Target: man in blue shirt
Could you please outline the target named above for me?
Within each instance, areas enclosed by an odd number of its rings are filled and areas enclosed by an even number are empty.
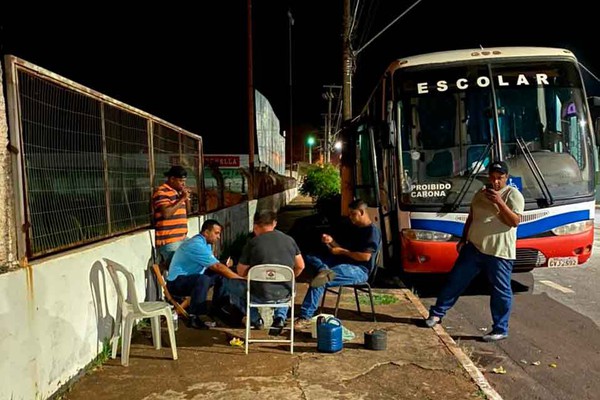
[[[350,211],[349,216],[351,226],[346,233],[347,238],[339,244],[329,235],[323,234],[321,240],[328,250],[328,255],[321,257],[310,255],[305,256],[306,263],[318,272],[310,285],[300,309],[300,316],[295,327],[302,328],[307,326],[314,314],[326,287],[331,287],[362,283],[367,281],[372,268],[375,268],[372,258],[376,256],[381,240],[381,232],[372,222],[367,212],[367,204],[361,200],[355,200],[349,206]]]
[[[191,296],[191,300],[189,308],[189,326],[198,329],[207,329],[208,325],[198,317],[207,314],[207,298],[210,287],[214,286],[213,302],[219,301],[223,295],[222,284],[222,276],[232,279],[243,279],[226,265],[222,264],[213,254],[212,246],[220,240],[222,226],[215,220],[209,219],[203,223],[200,234],[196,235],[182,243],[176,251],[171,262],[167,279],[167,287],[171,294],[182,297]]]

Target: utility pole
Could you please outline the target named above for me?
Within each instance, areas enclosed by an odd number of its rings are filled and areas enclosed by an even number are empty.
[[[323,163],[328,163],[329,159],[328,155],[329,151],[328,143],[330,139],[329,121],[329,117],[328,113],[321,113],[321,117],[323,118],[323,126],[322,130],[323,132],[323,136],[320,140],[321,144],[321,151],[322,159]],[[329,93],[325,93],[321,96],[325,99],[328,100],[326,96]]]
[[[327,93],[328,107],[327,117],[325,127],[324,143],[325,153],[325,163],[330,163],[330,147],[331,125],[331,117],[332,99],[333,95],[330,88]]]
[[[351,98],[352,80],[353,58],[351,47],[350,32],[351,27],[350,14],[350,0],[343,0],[342,40],[343,58],[342,64],[343,72],[342,99],[342,113],[343,121],[346,122],[352,118],[352,109]],[[342,215],[348,215],[348,206],[353,199],[352,172],[352,167],[355,160],[350,160],[347,156],[341,158],[341,179],[342,185],[341,189]],[[349,145],[346,137],[342,137],[342,146],[347,149]]]
[[[330,163],[331,142],[332,120],[332,101],[335,97],[332,89],[341,89],[341,86],[331,85],[324,85],[324,87],[327,91],[323,93],[322,97],[328,101],[328,111],[326,116],[325,125],[324,135],[325,147],[325,155],[324,160],[326,163]]]
[[[291,9],[288,9],[288,28],[289,50],[289,137],[290,159],[290,177],[292,177],[293,163],[293,107],[292,109],[293,101],[292,90],[293,86],[292,71],[292,27],[294,24],[294,20],[292,16]]]
[[[250,183],[248,186],[248,199],[254,199],[254,172],[255,138],[255,112],[254,97],[253,74],[253,54],[252,25],[252,0],[247,0],[247,60],[248,100],[248,123],[249,145],[249,161]]]

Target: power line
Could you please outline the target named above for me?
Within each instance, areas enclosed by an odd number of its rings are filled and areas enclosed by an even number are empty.
[[[351,37],[355,26],[355,22],[357,17],[358,7],[359,9],[360,0],[357,0],[353,15],[351,24],[349,32],[349,36]]]
[[[370,44],[378,37],[382,34],[394,24],[402,17],[406,14],[413,8],[421,2],[423,0],[418,0],[414,3],[406,10],[395,19],[389,24],[381,31],[377,34],[369,41],[362,47],[356,51],[354,53],[355,56],[363,50]]]

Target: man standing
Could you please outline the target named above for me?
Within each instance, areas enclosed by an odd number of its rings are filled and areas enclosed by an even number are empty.
[[[228,266],[221,263],[213,254],[212,246],[218,242],[221,235],[222,227],[217,221],[209,219],[204,222],[200,233],[185,241],[179,246],[172,259],[167,278],[167,288],[171,294],[182,297],[191,296],[191,300],[189,308],[189,326],[198,329],[206,329],[210,327],[198,317],[208,313],[207,298],[210,287],[214,286],[212,303],[218,303],[223,296],[222,276],[232,279],[242,279],[239,275],[232,271]]]
[[[187,172],[182,166],[172,166],[165,174],[167,181],[158,188],[153,195],[153,207],[155,231],[155,246],[161,258],[160,262],[166,267],[168,267],[175,251],[186,237],[188,229],[187,226],[187,214],[190,196],[190,192],[185,186],[187,176]]]
[[[453,306],[472,280],[481,270],[485,272],[492,286],[490,306],[493,322],[492,331],[483,336],[483,340],[490,342],[508,338],[508,325],[512,301],[511,277],[513,262],[516,257],[516,232],[524,206],[524,199],[519,190],[507,185],[508,167],[504,161],[494,161],[489,168],[489,184],[474,196],[461,239],[457,245],[459,256],[450,274],[448,282],[440,293],[435,305],[431,307],[426,326],[432,327],[441,322],[447,311]]]
[[[355,200],[349,206],[350,211],[349,218],[352,224],[350,229],[347,233],[347,238],[342,244],[338,244],[330,235],[324,234],[321,240],[327,246],[329,255],[322,258],[310,255],[306,256],[307,264],[315,268],[318,273],[312,281],[300,309],[300,316],[295,324],[299,328],[303,328],[308,325],[316,310],[326,287],[332,287],[366,282],[371,272],[371,268],[375,268],[372,258],[375,257],[381,242],[381,232],[372,222],[367,212],[367,204],[361,200]]]
[[[297,245],[293,238],[275,229],[277,223],[275,211],[264,210],[255,213],[253,231],[255,235],[245,246],[237,266],[237,272],[241,277],[246,277],[249,269],[256,265],[265,264],[276,264],[285,265],[293,268],[295,277],[299,276],[304,268],[304,261]],[[262,303],[281,300],[289,297],[292,291],[289,283],[270,283],[252,282],[251,291],[253,298]],[[245,314],[246,308],[246,281],[227,281],[227,287],[232,302]],[[272,328],[284,328],[289,307],[275,307]],[[264,323],[256,308],[251,308],[250,322],[257,329],[263,329]]]

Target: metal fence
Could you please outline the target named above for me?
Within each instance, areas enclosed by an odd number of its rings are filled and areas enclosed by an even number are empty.
[[[35,257],[149,226],[151,210],[151,197],[153,189],[164,182],[163,172],[173,165],[183,165],[189,172],[187,185],[192,188],[192,214],[204,210],[202,163],[202,138],[142,111],[101,94],[25,61],[12,56],[6,56],[8,108],[11,144],[14,148],[13,166],[17,172],[14,191],[18,210],[17,223],[22,229],[17,238],[19,245],[19,256]]]
[[[266,97],[256,90],[255,91],[256,121],[256,128],[259,160],[261,164],[265,164],[278,174],[285,174],[285,139],[281,134],[279,120],[275,114],[273,109]]]

